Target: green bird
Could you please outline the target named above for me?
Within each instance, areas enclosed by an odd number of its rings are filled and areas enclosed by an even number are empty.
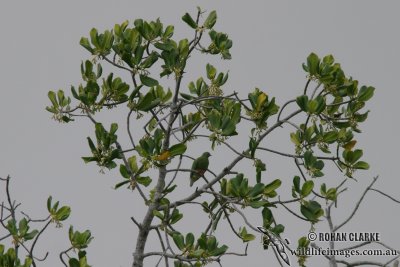
[[[190,186],[191,186],[201,177],[202,177],[207,170],[209,165],[209,160],[208,158],[212,155],[208,152],[205,152],[198,158],[194,160],[192,165],[190,179]]]

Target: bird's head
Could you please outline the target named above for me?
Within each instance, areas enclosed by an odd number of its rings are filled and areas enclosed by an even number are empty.
[[[208,152],[205,152],[205,154],[204,152],[202,156],[204,157],[208,157],[207,158],[211,156],[212,155]]]

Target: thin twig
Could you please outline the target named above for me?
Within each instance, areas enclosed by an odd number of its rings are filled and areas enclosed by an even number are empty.
[[[136,148],[135,143],[133,139],[133,138],[130,128],[130,117],[133,112],[133,109],[131,109],[128,114],[127,119],[127,130],[129,138],[133,147],[134,150]]]
[[[49,219],[47,223],[45,225],[39,232],[36,236],[33,242],[29,251],[29,256],[33,259],[34,257],[33,258],[33,253],[35,246],[36,245],[38,240],[41,235],[46,229],[50,224],[52,221]],[[32,263],[34,267],[36,267],[36,265],[33,260]]]
[[[257,149],[266,151],[277,154],[283,156],[293,158],[304,158],[304,156],[302,155],[296,155],[282,152],[267,148],[263,147],[257,147]],[[325,160],[331,160],[333,161],[338,159],[335,157],[330,157],[318,156],[314,156],[318,159]]]
[[[297,214],[286,206],[286,205],[280,202],[281,203],[277,203],[283,206],[286,210],[296,217],[302,220],[309,222],[309,220]]]
[[[374,177],[372,182],[371,183],[364,191],[361,197],[357,203],[353,211],[347,219],[343,222],[334,228],[332,232],[336,232],[338,230],[350,221],[353,217],[357,211],[359,207],[365,196],[370,189],[377,180],[378,178],[378,176],[377,176],[375,177]]]
[[[281,108],[279,113],[278,114],[277,118],[277,122],[280,121],[280,118],[283,112],[283,111],[286,107],[287,106],[291,103],[296,102],[296,100],[294,99],[292,100],[290,100],[285,103]]]
[[[382,195],[390,199],[395,202],[400,204],[400,201],[389,195],[379,190],[374,188],[371,188],[368,190],[373,191],[374,191],[381,194]]]
[[[160,241],[161,246],[164,253],[166,253],[166,251],[167,251],[163,240],[159,229],[157,228],[155,229]],[[164,256],[159,259],[161,260],[163,257],[165,260],[165,267],[169,267],[168,259],[169,258]],[[160,261],[159,261],[156,266],[158,266],[160,262]]]

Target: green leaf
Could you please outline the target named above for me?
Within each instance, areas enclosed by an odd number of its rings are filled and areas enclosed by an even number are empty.
[[[215,24],[217,20],[217,14],[215,10],[211,12],[210,13],[204,23],[204,27],[208,29],[211,29]]]
[[[329,144],[333,143],[334,142],[338,139],[338,133],[335,131],[328,131],[330,132],[326,132],[323,136],[323,141]]]
[[[7,229],[10,233],[11,235],[16,236],[18,235],[18,229],[16,223],[17,222],[13,219],[10,219],[7,223]]]
[[[326,193],[326,198],[330,200],[335,201],[337,197],[337,189],[335,188],[330,188]]]
[[[324,212],[323,211],[321,208],[321,206],[318,202],[314,201],[311,201],[307,202],[303,202],[305,203],[301,205],[301,212],[310,222],[315,223],[317,222],[319,217],[323,215]]]
[[[262,200],[263,201],[251,201],[249,204],[249,206],[255,209],[257,209],[265,206],[270,202],[266,201]]]
[[[61,207],[58,211],[57,211],[55,215],[56,215],[56,219],[59,221],[63,221],[67,219],[70,215],[71,211],[70,207],[66,206]]]
[[[366,112],[362,114],[354,114],[354,118],[357,122],[361,123],[359,122],[364,122],[368,117],[369,111]]]
[[[38,230],[33,230],[33,231],[24,235],[24,239],[27,240],[31,240],[39,233]]]
[[[299,176],[295,176],[293,179],[294,189],[296,192],[300,193],[300,178]]]
[[[216,249],[217,247],[217,241],[215,236],[209,236],[207,240],[207,246],[208,250],[212,251]]]
[[[217,71],[215,67],[209,64],[206,65],[206,70],[208,79],[213,80],[215,77]]]
[[[57,101],[55,92],[51,91],[49,91],[48,94],[48,96],[50,100],[55,108],[59,108],[57,107],[59,106]]]
[[[265,164],[265,163],[260,160],[256,160],[255,164],[254,164],[256,168],[256,179],[257,183],[261,183],[261,172],[266,171],[267,169],[266,165]],[[254,158],[254,155],[252,155],[252,158]]]
[[[63,90],[58,90],[57,94],[58,102],[61,105],[59,106],[63,106],[63,107],[67,105],[68,102],[66,98],[65,97]]]
[[[114,187],[114,189],[117,189],[126,184],[130,183],[132,181],[128,180],[124,180],[126,181],[123,181],[119,183],[117,183]]]
[[[26,218],[23,218],[19,223],[19,231],[22,236],[23,236],[27,233],[28,229],[29,231],[28,222]]]
[[[359,161],[353,165],[353,168],[357,169],[368,170],[370,166],[369,165],[367,162],[361,161]]]
[[[153,210],[153,215],[157,217],[161,220],[165,219],[164,218],[164,214],[163,214],[159,211],[157,210]]]
[[[142,75],[140,75],[140,80],[143,85],[150,87],[156,86],[160,83],[158,81],[148,76]]]
[[[186,246],[188,247],[193,246],[195,238],[194,237],[193,233],[188,233],[186,236]]]
[[[69,261],[69,267],[80,267],[80,264],[78,260],[74,258],[70,258]]]
[[[234,122],[227,117],[225,117],[223,122],[221,126],[222,130],[222,135],[225,136],[230,136],[235,135],[237,134],[236,130],[236,126]]]
[[[160,103],[160,99],[155,98],[153,94],[150,92],[148,92],[145,96],[140,98],[137,105],[137,109],[143,111],[149,111]]]
[[[322,195],[326,195],[327,190],[326,189],[326,185],[327,184],[323,183],[320,188],[320,191]]]
[[[258,111],[262,111],[262,109],[264,105],[268,100],[268,96],[264,92],[260,92],[260,93],[257,98],[256,103],[256,107],[254,108]]]
[[[170,26],[167,26],[164,32],[163,37],[166,38],[171,38],[174,32],[174,26],[172,25],[168,25]]]
[[[213,256],[219,256],[223,254],[227,251],[228,247],[229,246],[224,245],[214,250],[210,253]]]
[[[326,105],[324,97],[320,96],[318,96],[312,101],[316,101],[317,104],[315,110],[314,109],[313,113],[318,114],[319,114],[325,110]]]
[[[307,197],[312,191],[314,187],[314,182],[311,180],[309,180],[305,182],[302,187],[301,192],[301,196],[303,197]]]
[[[251,241],[255,239],[255,236],[252,234],[248,233],[246,227],[244,227],[240,230],[240,234],[239,232],[241,239],[242,237],[243,242],[247,242]]]
[[[158,59],[158,56],[156,52],[153,52],[144,60],[140,64],[141,67],[147,69],[151,67]]]
[[[116,123],[112,123],[110,127],[109,135],[110,133],[110,135],[114,135],[118,129],[118,124]]]
[[[304,159],[306,167],[314,166],[312,165],[315,163],[316,159],[313,155],[312,152],[313,151],[307,150],[304,154]]]
[[[190,255],[195,258],[199,258],[197,259],[201,258],[205,251],[203,250],[205,249],[197,249],[190,254]],[[179,265],[179,267],[186,267],[188,266]],[[195,267],[198,267],[202,265],[200,265],[195,265]]]
[[[79,258],[81,258],[85,256],[87,254],[82,254],[82,252],[81,250],[87,248],[93,237],[91,237],[91,232],[88,230],[87,230],[83,232],[75,231],[73,230],[73,226],[70,226],[69,231],[69,237],[72,247],[76,249],[80,250],[79,256]]]
[[[84,47],[86,49],[91,53],[93,53],[93,49],[90,44],[88,39],[84,37],[83,36],[80,40],[80,45]]]
[[[187,58],[189,50],[189,41],[187,39],[183,39],[179,41],[178,49],[180,57],[183,58]]]
[[[278,235],[284,232],[285,227],[281,224],[278,224],[274,226],[271,230],[273,232]]]
[[[266,185],[264,189],[264,194],[268,194],[274,191],[281,186],[282,183],[280,179],[275,179],[274,181]]]
[[[273,222],[273,215],[270,209],[266,207],[264,207],[262,211],[263,222],[263,226],[266,228],[270,228],[269,227]]]
[[[375,88],[370,86],[371,87],[362,86],[360,89],[357,97],[359,101],[361,101],[365,102],[372,98],[373,97]]]
[[[132,172],[135,173],[139,170],[137,163],[137,159],[136,156],[131,156],[128,160],[129,166]]]
[[[187,100],[192,100],[196,98],[188,94],[182,93],[180,93],[180,94],[183,98]]]
[[[208,121],[213,129],[219,129],[221,125],[221,115],[217,110],[213,109],[208,115]]]
[[[170,224],[174,224],[183,218],[183,214],[181,212],[180,214],[178,209],[174,209],[171,215],[170,222]]]
[[[125,165],[121,164],[120,167],[120,169],[119,170],[122,177],[128,179],[130,178],[130,175]]]
[[[343,153],[343,157],[347,163],[353,164],[359,160],[362,156],[363,155],[363,151],[359,149],[353,151],[349,150],[344,150]]]
[[[182,20],[188,24],[191,28],[195,29],[199,26],[197,24],[190,15],[189,13],[185,13],[182,18]]]
[[[353,152],[352,162],[350,163],[353,163],[359,160],[363,155],[363,151],[359,149],[357,149],[353,151]]]
[[[181,143],[173,145],[169,149],[170,157],[176,156],[177,155],[181,155],[186,151],[187,147],[185,144]]]
[[[314,112],[315,114],[318,107],[318,103],[314,98],[312,101],[311,99],[308,103],[308,108],[307,108],[309,112],[309,113],[313,114]]]
[[[52,196],[49,196],[47,200],[47,208],[49,212],[51,212],[51,208]]]
[[[324,55],[323,62],[328,65],[332,65],[334,62],[334,57],[331,55],[326,55],[325,57]]]
[[[97,161],[97,158],[95,157],[82,157],[82,159],[86,164],[90,162]]]
[[[248,196],[251,197],[255,197],[263,193],[264,189],[264,184],[262,183],[257,183],[250,191]]]
[[[173,236],[173,240],[177,247],[181,250],[183,250],[185,247],[184,238],[182,234],[178,233],[174,233]]]
[[[307,112],[308,110],[308,97],[307,95],[304,95],[300,96],[296,98],[296,102],[301,109],[303,111]]]
[[[21,267],[30,267],[32,264],[32,260],[33,262],[32,258],[28,257],[26,257],[24,263],[25,264]]]
[[[90,32],[91,43],[97,48],[100,48],[100,45],[98,41],[99,41],[98,38],[98,34],[97,29],[93,28],[92,28]]]
[[[310,243],[310,240],[306,237],[305,236],[301,237],[298,241],[298,246],[301,247],[308,247]]]
[[[311,53],[307,58],[307,65],[310,75],[315,75],[319,73],[319,68],[320,60],[318,56],[314,53]]]
[[[301,144],[301,140],[299,134],[295,133],[291,133],[290,136],[291,141],[297,146],[299,146]]]
[[[309,210],[305,205],[301,205],[301,212],[305,217],[307,219],[312,222],[316,222],[317,219],[312,211]]]
[[[176,184],[174,185],[169,187],[163,190],[162,193],[165,194],[169,193],[173,191],[174,191],[177,186]]]
[[[140,176],[136,178],[136,181],[140,184],[141,184],[147,187],[147,186],[151,184],[152,180],[149,176],[145,176],[145,177]]]

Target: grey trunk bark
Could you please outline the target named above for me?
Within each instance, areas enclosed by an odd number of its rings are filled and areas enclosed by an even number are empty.
[[[161,193],[164,188],[165,184],[166,170],[166,166],[160,167],[159,172],[159,177],[158,182],[155,189],[154,201],[150,204],[142,223],[139,229],[139,233],[137,238],[135,251],[133,255],[134,257],[132,267],[143,267],[144,255],[144,251],[148,236],[153,219],[154,218],[153,211],[158,208],[161,196]]]

